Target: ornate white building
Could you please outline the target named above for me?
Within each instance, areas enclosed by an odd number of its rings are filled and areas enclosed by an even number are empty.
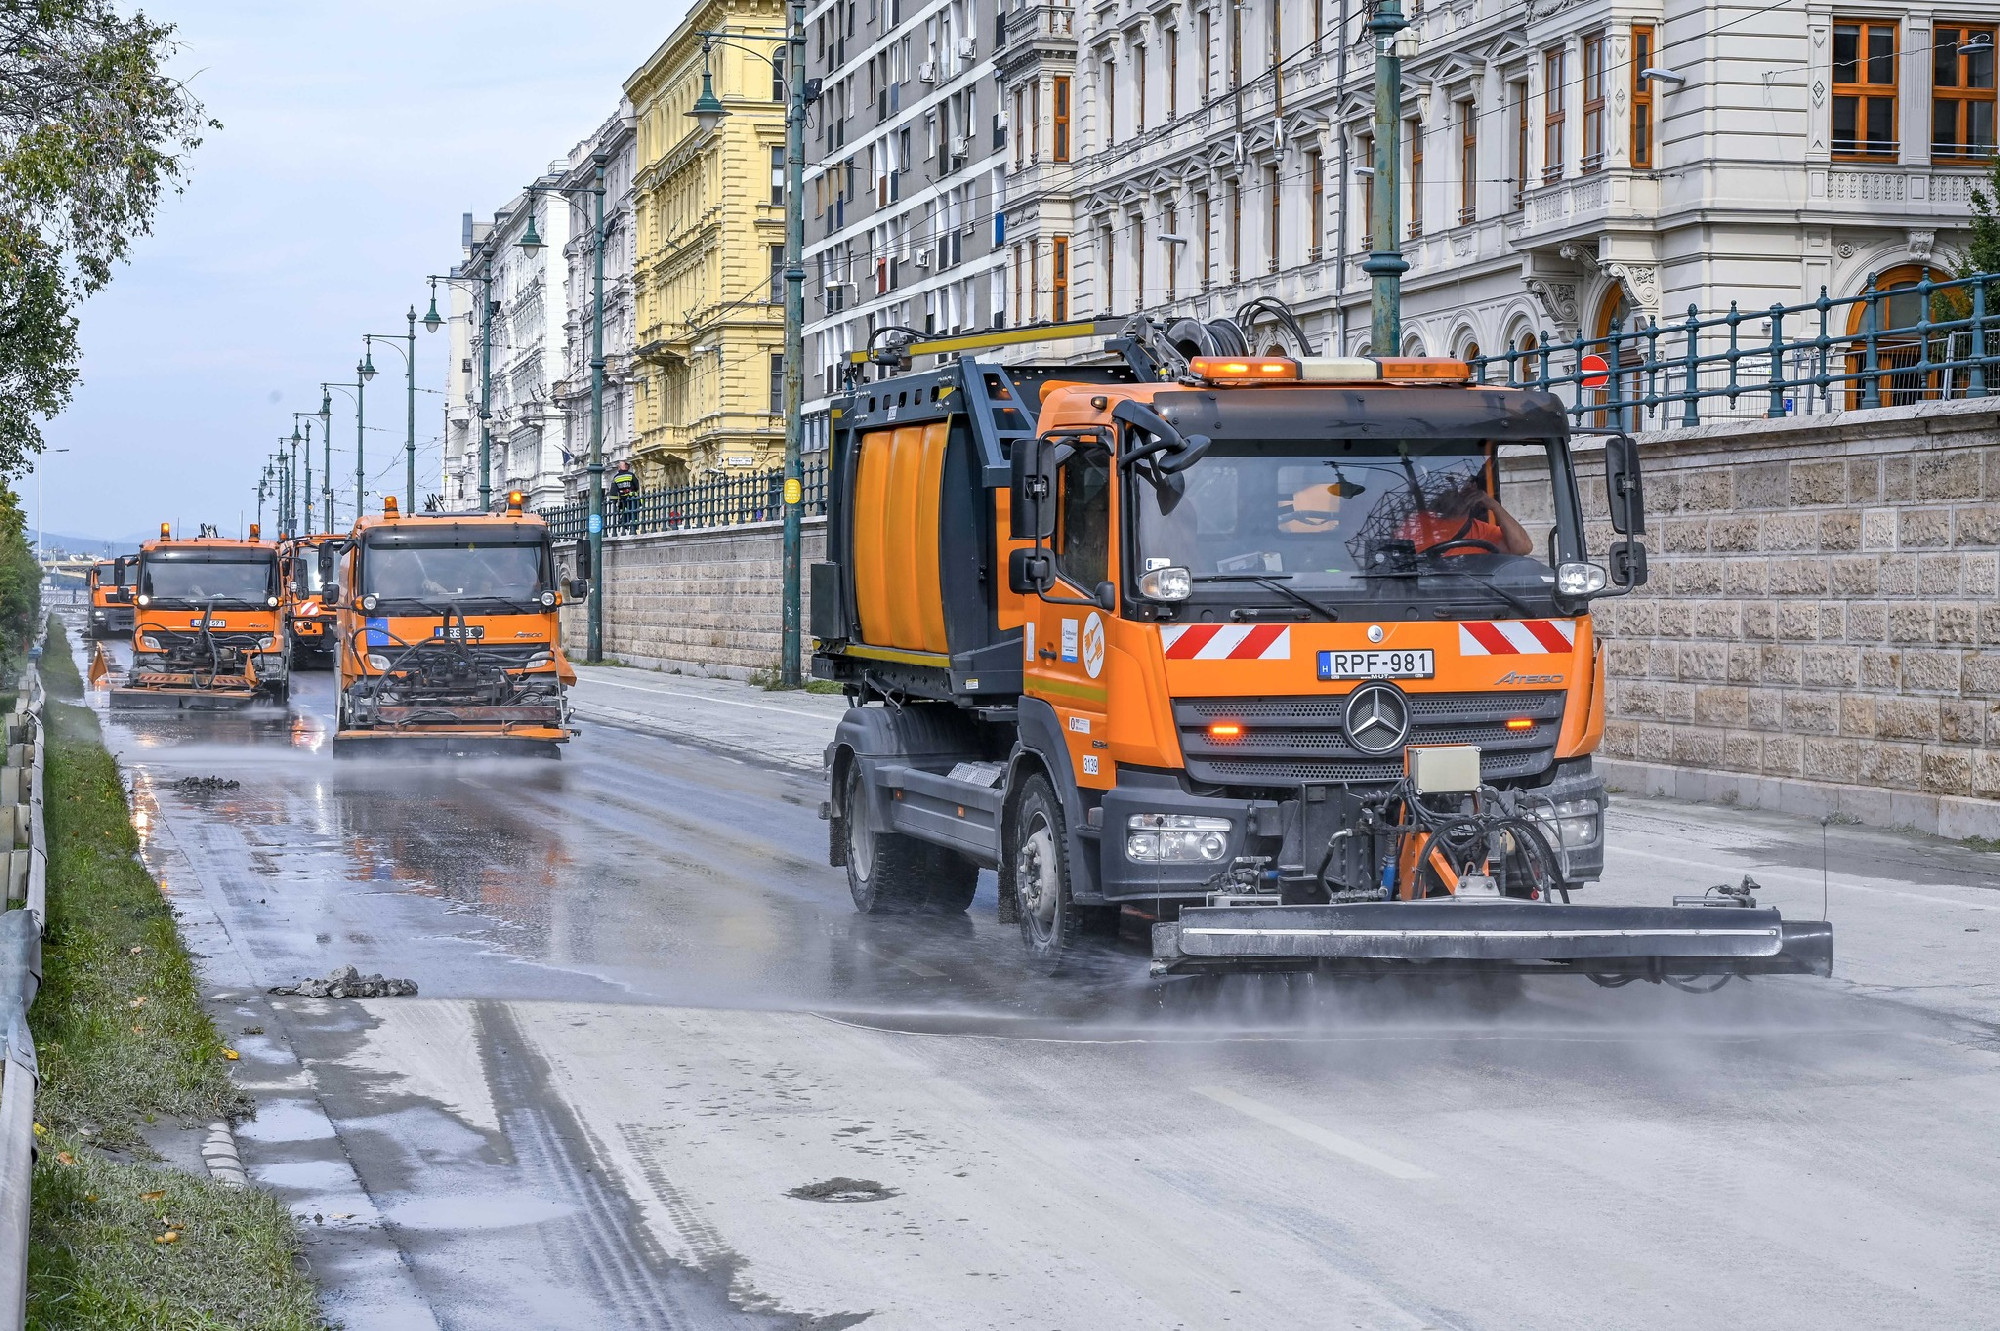
[[[565,417],[555,398],[555,380],[567,366],[565,345],[566,287],[571,210],[559,197],[522,192],[483,226],[466,215],[462,229],[463,262],[453,270],[453,366],[449,378],[444,455],[445,504],[448,509],[476,508],[479,503],[484,336],[478,298],[489,290],[492,301],[490,387],[485,424],[490,433],[490,480],[493,504],[509,490],[523,490],[530,508],[550,507],[564,499]],[[572,165],[566,160],[552,163],[536,184],[554,187]],[[524,249],[531,217],[540,246]]]
[[[1937,276],[1963,239],[1971,192],[1994,153],[1994,15],[1990,5],[1832,4],[1803,0],[1747,8],[1697,0],[1406,0],[1401,164],[1405,352],[1467,354],[1603,335],[1615,318],[1627,332],[1738,307],[1753,319],[1769,307]],[[1008,127],[998,207],[1011,323],[1132,313],[1216,317],[1266,294],[1290,303],[1322,350],[1368,351],[1368,166],[1372,152],[1374,56],[1366,6],[1351,0],[1104,0],[1078,5],[1004,3],[995,66]],[[812,346],[811,375],[846,342]],[[855,155],[851,148],[822,150],[822,162]],[[1025,352],[1078,354],[1076,345]]]
[[[569,192],[569,243],[563,248],[566,264],[563,374],[553,386],[554,397],[564,416],[562,475],[565,492],[573,499],[587,495],[590,446],[591,328],[594,307],[593,264],[595,157],[605,157],[604,217],[607,233],[604,261],[604,377],[602,393],[602,455],[608,474],[630,458],[635,435],[632,409],[634,325],[632,300],[634,248],[633,185],[636,162],[635,118],[630,104],[622,102],[617,112],[571,152],[559,184]]]

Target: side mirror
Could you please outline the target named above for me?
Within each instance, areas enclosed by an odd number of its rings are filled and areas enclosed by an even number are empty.
[[[1015,440],[1010,456],[1011,474],[1011,498],[1010,537],[1016,540],[1036,540],[1045,534],[1038,519],[1049,493],[1047,478],[1043,468],[1043,444],[1039,437],[1031,436]]]
[[[572,600],[581,600],[589,595],[591,584],[589,578],[579,577],[568,579],[565,590],[567,595]]]
[[[335,552],[332,546],[329,544],[320,546],[317,552],[318,569],[322,584],[330,584],[335,577],[336,567]]]
[[[1608,552],[1610,581],[1617,586],[1628,589],[1646,584],[1649,574],[1645,545],[1636,539],[1626,539],[1612,544]]]
[[[586,539],[576,542],[576,579],[586,581],[594,575],[591,563],[591,546]]]
[[[1099,608],[1107,612],[1114,612],[1118,607],[1118,597],[1116,585],[1109,580],[1098,583],[1093,597]]]
[[[332,607],[338,606],[341,600],[342,589],[335,583],[329,581],[323,583],[320,599],[325,606]]]
[[[1055,582],[1054,560],[1047,551],[1038,547],[1015,548],[1009,556],[1008,581],[1010,592],[1022,595],[1034,595],[1043,592]]]
[[[1643,492],[1638,446],[1629,436],[1619,435],[1606,438],[1605,454],[1607,498],[1613,530],[1622,535],[1636,536],[1645,534]]]

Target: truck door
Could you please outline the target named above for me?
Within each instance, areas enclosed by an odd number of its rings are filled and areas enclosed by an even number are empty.
[[[1107,646],[1107,613],[1090,604],[1067,604],[1035,598],[1028,599],[1023,633],[1027,692],[1050,703],[1059,718],[1079,786],[1108,789],[1114,781],[1106,734],[1107,696],[1104,675]],[[1056,476],[1057,521],[1051,543],[1058,579],[1049,596],[1083,601],[1094,597],[1099,584],[1115,579],[1112,462],[1104,449],[1084,448],[1070,455]]]

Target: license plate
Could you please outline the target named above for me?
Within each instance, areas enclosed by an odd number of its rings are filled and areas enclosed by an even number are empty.
[[[1409,678],[1428,679],[1434,677],[1434,650],[1412,650],[1322,651],[1318,653],[1319,679],[1330,680],[1385,678],[1396,679]]]
[[[219,618],[211,618],[205,619],[198,617],[191,621],[191,627],[195,629],[221,629],[226,627],[225,621]]]
[[[457,641],[484,639],[485,625],[435,625],[433,629],[433,638]]]

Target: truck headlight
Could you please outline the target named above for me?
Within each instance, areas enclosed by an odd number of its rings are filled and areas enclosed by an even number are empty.
[[[1559,566],[1557,577],[1559,592],[1566,596],[1585,596],[1603,590],[1607,584],[1607,574],[1602,567],[1589,563],[1564,563]]]
[[[260,640],[258,650],[264,652],[277,652],[280,648],[280,639],[274,635]]]
[[[1593,844],[1599,837],[1600,804],[1594,799],[1582,798],[1557,802],[1552,811],[1544,805],[1535,816],[1545,829],[1552,830],[1559,839],[1560,847],[1577,848]]]
[[[142,648],[155,651],[161,650],[161,645],[158,639],[150,635],[142,635],[139,639],[139,643]]]
[[[362,597],[360,601],[361,607],[366,611],[372,612],[376,607],[378,603],[378,597],[374,594],[367,594]]]
[[[272,608],[276,608],[280,604],[278,596],[267,596],[267,607]]]
[[[1186,567],[1170,566],[1150,570],[1141,575],[1138,584],[1140,593],[1149,599],[1158,601],[1177,602],[1188,599],[1192,589],[1192,574]]]
[[[388,671],[392,662],[384,655],[371,653],[366,658],[367,664],[373,669],[379,671]]]
[[[543,607],[548,608],[555,606],[557,598],[555,592],[551,591],[545,591],[540,594],[539,601]]]
[[[1175,814],[1131,814],[1127,821],[1126,855],[1128,859],[1141,862],[1210,863],[1222,861],[1228,850],[1228,837],[1232,824],[1225,818]]]
[[[543,652],[531,656],[526,663],[526,668],[532,669],[553,664],[553,653]]]
[[[141,594],[137,596],[137,604],[143,607],[151,604],[151,598],[149,595]]]

